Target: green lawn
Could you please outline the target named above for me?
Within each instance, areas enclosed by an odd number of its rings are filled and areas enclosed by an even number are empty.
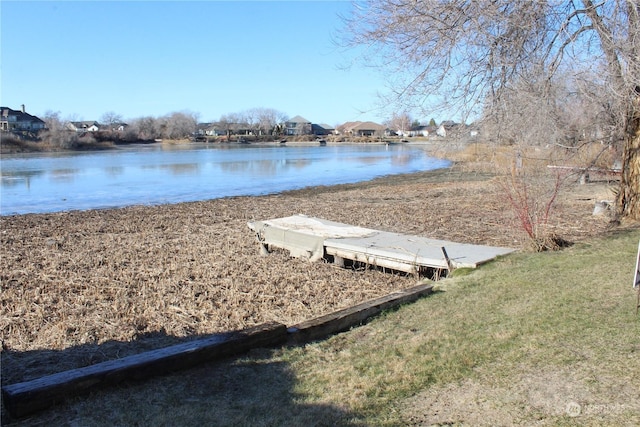
[[[440,282],[441,292],[387,315],[371,324],[306,348],[285,351],[280,358],[289,363],[297,377],[296,391],[308,401],[346,405],[350,412],[370,425],[402,425],[406,423],[488,425],[532,424],[540,421],[548,425],[640,425],[640,319],[635,312],[637,293],[631,288],[640,232],[620,233],[558,252],[519,254],[507,257],[466,275]]]

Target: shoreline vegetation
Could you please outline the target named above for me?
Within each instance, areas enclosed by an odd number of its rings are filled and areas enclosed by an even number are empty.
[[[430,145],[431,154],[456,162],[448,169],[385,177],[361,183],[309,188],[265,196],[237,197],[169,205],[8,216],[0,217],[0,270],[2,274],[2,309],[0,320],[2,335],[2,385],[9,384],[170,345],[209,334],[245,328],[269,321],[292,324],[416,285],[415,277],[369,269],[353,270],[293,258],[280,250],[260,257],[257,244],[246,222],[302,214],[354,225],[460,242],[512,247],[524,253],[497,263],[518,265],[530,253],[528,239],[517,223],[499,184],[496,162],[508,164],[514,152],[465,145],[445,148]],[[567,241],[585,245],[612,232],[609,216],[593,215],[594,203],[612,198],[612,185],[605,181],[580,185],[572,179],[558,192],[555,212],[547,227]],[[72,413],[81,413],[89,423],[82,399],[33,417],[34,422],[50,416],[64,424]],[[299,376],[314,370],[304,362],[305,347],[275,357],[288,361]],[[380,410],[381,401],[362,402],[346,400],[343,409],[384,422],[365,409]],[[356,354],[360,345],[350,337],[370,333],[364,328],[309,347],[312,353],[346,339]],[[106,393],[120,405],[143,384]],[[472,286],[472,279],[453,278],[442,283],[453,280],[453,287]],[[622,224],[617,232],[637,233],[637,224]],[[504,325],[500,340],[511,336],[510,325]],[[464,314],[451,309],[454,324]],[[515,296],[513,311],[523,303]],[[255,403],[254,409],[266,406],[267,401]],[[342,420],[342,409],[331,413]],[[465,317],[470,327],[482,327]],[[331,382],[323,387],[342,388]],[[428,300],[419,305],[428,311]],[[321,395],[310,401],[323,402]],[[250,357],[266,357],[260,352]],[[444,388],[447,382],[435,382]]]
[[[409,140],[398,137],[349,137],[334,135],[318,137],[314,135],[292,136],[273,136],[235,135],[229,138],[225,136],[207,136],[177,139],[152,139],[146,140],[140,139],[132,140],[112,139],[109,135],[96,138],[96,136],[89,133],[77,138],[70,146],[62,147],[47,140],[39,141],[35,138],[21,138],[16,135],[3,132],[0,138],[0,154],[35,153],[74,151],[94,151],[115,149],[132,145],[151,144],[159,143],[172,145],[197,143],[216,144],[305,144],[332,143],[356,144],[363,143],[403,143]],[[429,138],[415,137],[410,140],[417,142],[429,142]]]

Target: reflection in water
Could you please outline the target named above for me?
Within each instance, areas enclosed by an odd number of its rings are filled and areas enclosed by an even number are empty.
[[[291,166],[295,169],[302,169],[310,165],[311,161],[306,159],[296,159],[292,160],[287,160],[286,162],[286,166]]]
[[[357,163],[368,165],[376,164],[377,163],[384,159],[388,158],[388,156],[382,157],[373,156],[369,156],[367,157],[356,157],[348,160],[352,162]]]
[[[194,144],[172,145],[155,144],[136,147],[130,147],[106,152],[62,154],[58,153],[6,156],[0,159],[2,175],[0,215],[126,206],[134,204],[158,204],[200,200],[232,196],[268,194],[315,185],[330,185],[368,180],[379,176],[412,172],[447,167],[449,162],[431,158],[420,148],[400,145],[396,146],[370,145],[289,146],[215,144]]]
[[[248,170],[257,175],[262,176],[271,176],[277,173],[282,170],[282,165],[286,163],[281,160],[260,160],[249,162],[249,168]]]
[[[120,166],[111,166],[103,168],[105,175],[112,177],[116,177],[123,174],[125,170],[124,167]]]
[[[161,165],[160,168],[162,169],[169,170],[172,174],[177,175],[197,175],[199,170],[199,165],[196,163],[190,163],[186,164],[177,164]]]
[[[76,175],[80,174],[81,171],[78,169],[64,168],[66,169],[55,169],[50,172],[51,178],[52,180],[62,182],[69,182],[73,181]]]
[[[222,172],[233,174],[245,174],[251,172],[255,173],[258,175],[275,175],[279,169],[279,161],[267,160],[251,160],[249,161],[241,161],[223,162],[218,165]]]
[[[412,159],[410,155],[406,154],[402,154],[404,155],[399,155],[392,158],[391,160],[393,165],[406,165],[410,163]]]
[[[28,189],[30,186],[31,178],[40,176],[44,174],[44,171],[39,170],[35,171],[30,170],[20,171],[5,171],[3,168],[1,175],[1,188],[9,188],[15,186],[20,186],[24,185]]]
[[[311,162],[310,160],[298,159],[289,160],[285,159],[262,159],[258,160],[224,162],[219,164],[220,170],[226,173],[230,173],[234,174],[241,173],[252,173],[258,176],[272,176],[289,171],[291,169],[300,169],[308,166]]]
[[[250,167],[249,162],[243,162],[237,161],[235,162],[228,162],[220,163],[219,166],[220,170],[231,173],[235,173],[247,171]]]

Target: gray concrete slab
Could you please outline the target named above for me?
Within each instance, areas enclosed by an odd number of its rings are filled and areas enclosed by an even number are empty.
[[[289,250],[292,256],[305,257],[311,260],[318,260],[326,254],[334,256],[338,263],[345,259],[413,273],[419,272],[423,268],[449,269],[444,253],[443,247],[449,258],[453,268],[467,267],[474,268],[499,256],[514,252],[511,248],[466,244],[417,236],[382,231],[354,226],[302,215],[295,215],[289,217],[251,222],[247,225],[255,232],[260,242],[267,247],[276,247]]]

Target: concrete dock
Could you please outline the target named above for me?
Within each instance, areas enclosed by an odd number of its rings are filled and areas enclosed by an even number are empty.
[[[254,231],[264,253],[269,252],[273,247],[288,250],[292,256],[305,258],[314,261],[330,256],[335,264],[342,265],[347,260],[419,275],[426,270],[449,270],[463,267],[474,268],[499,256],[514,252],[515,249],[500,247],[466,244],[364,228],[301,215],[247,223],[249,228]]]

